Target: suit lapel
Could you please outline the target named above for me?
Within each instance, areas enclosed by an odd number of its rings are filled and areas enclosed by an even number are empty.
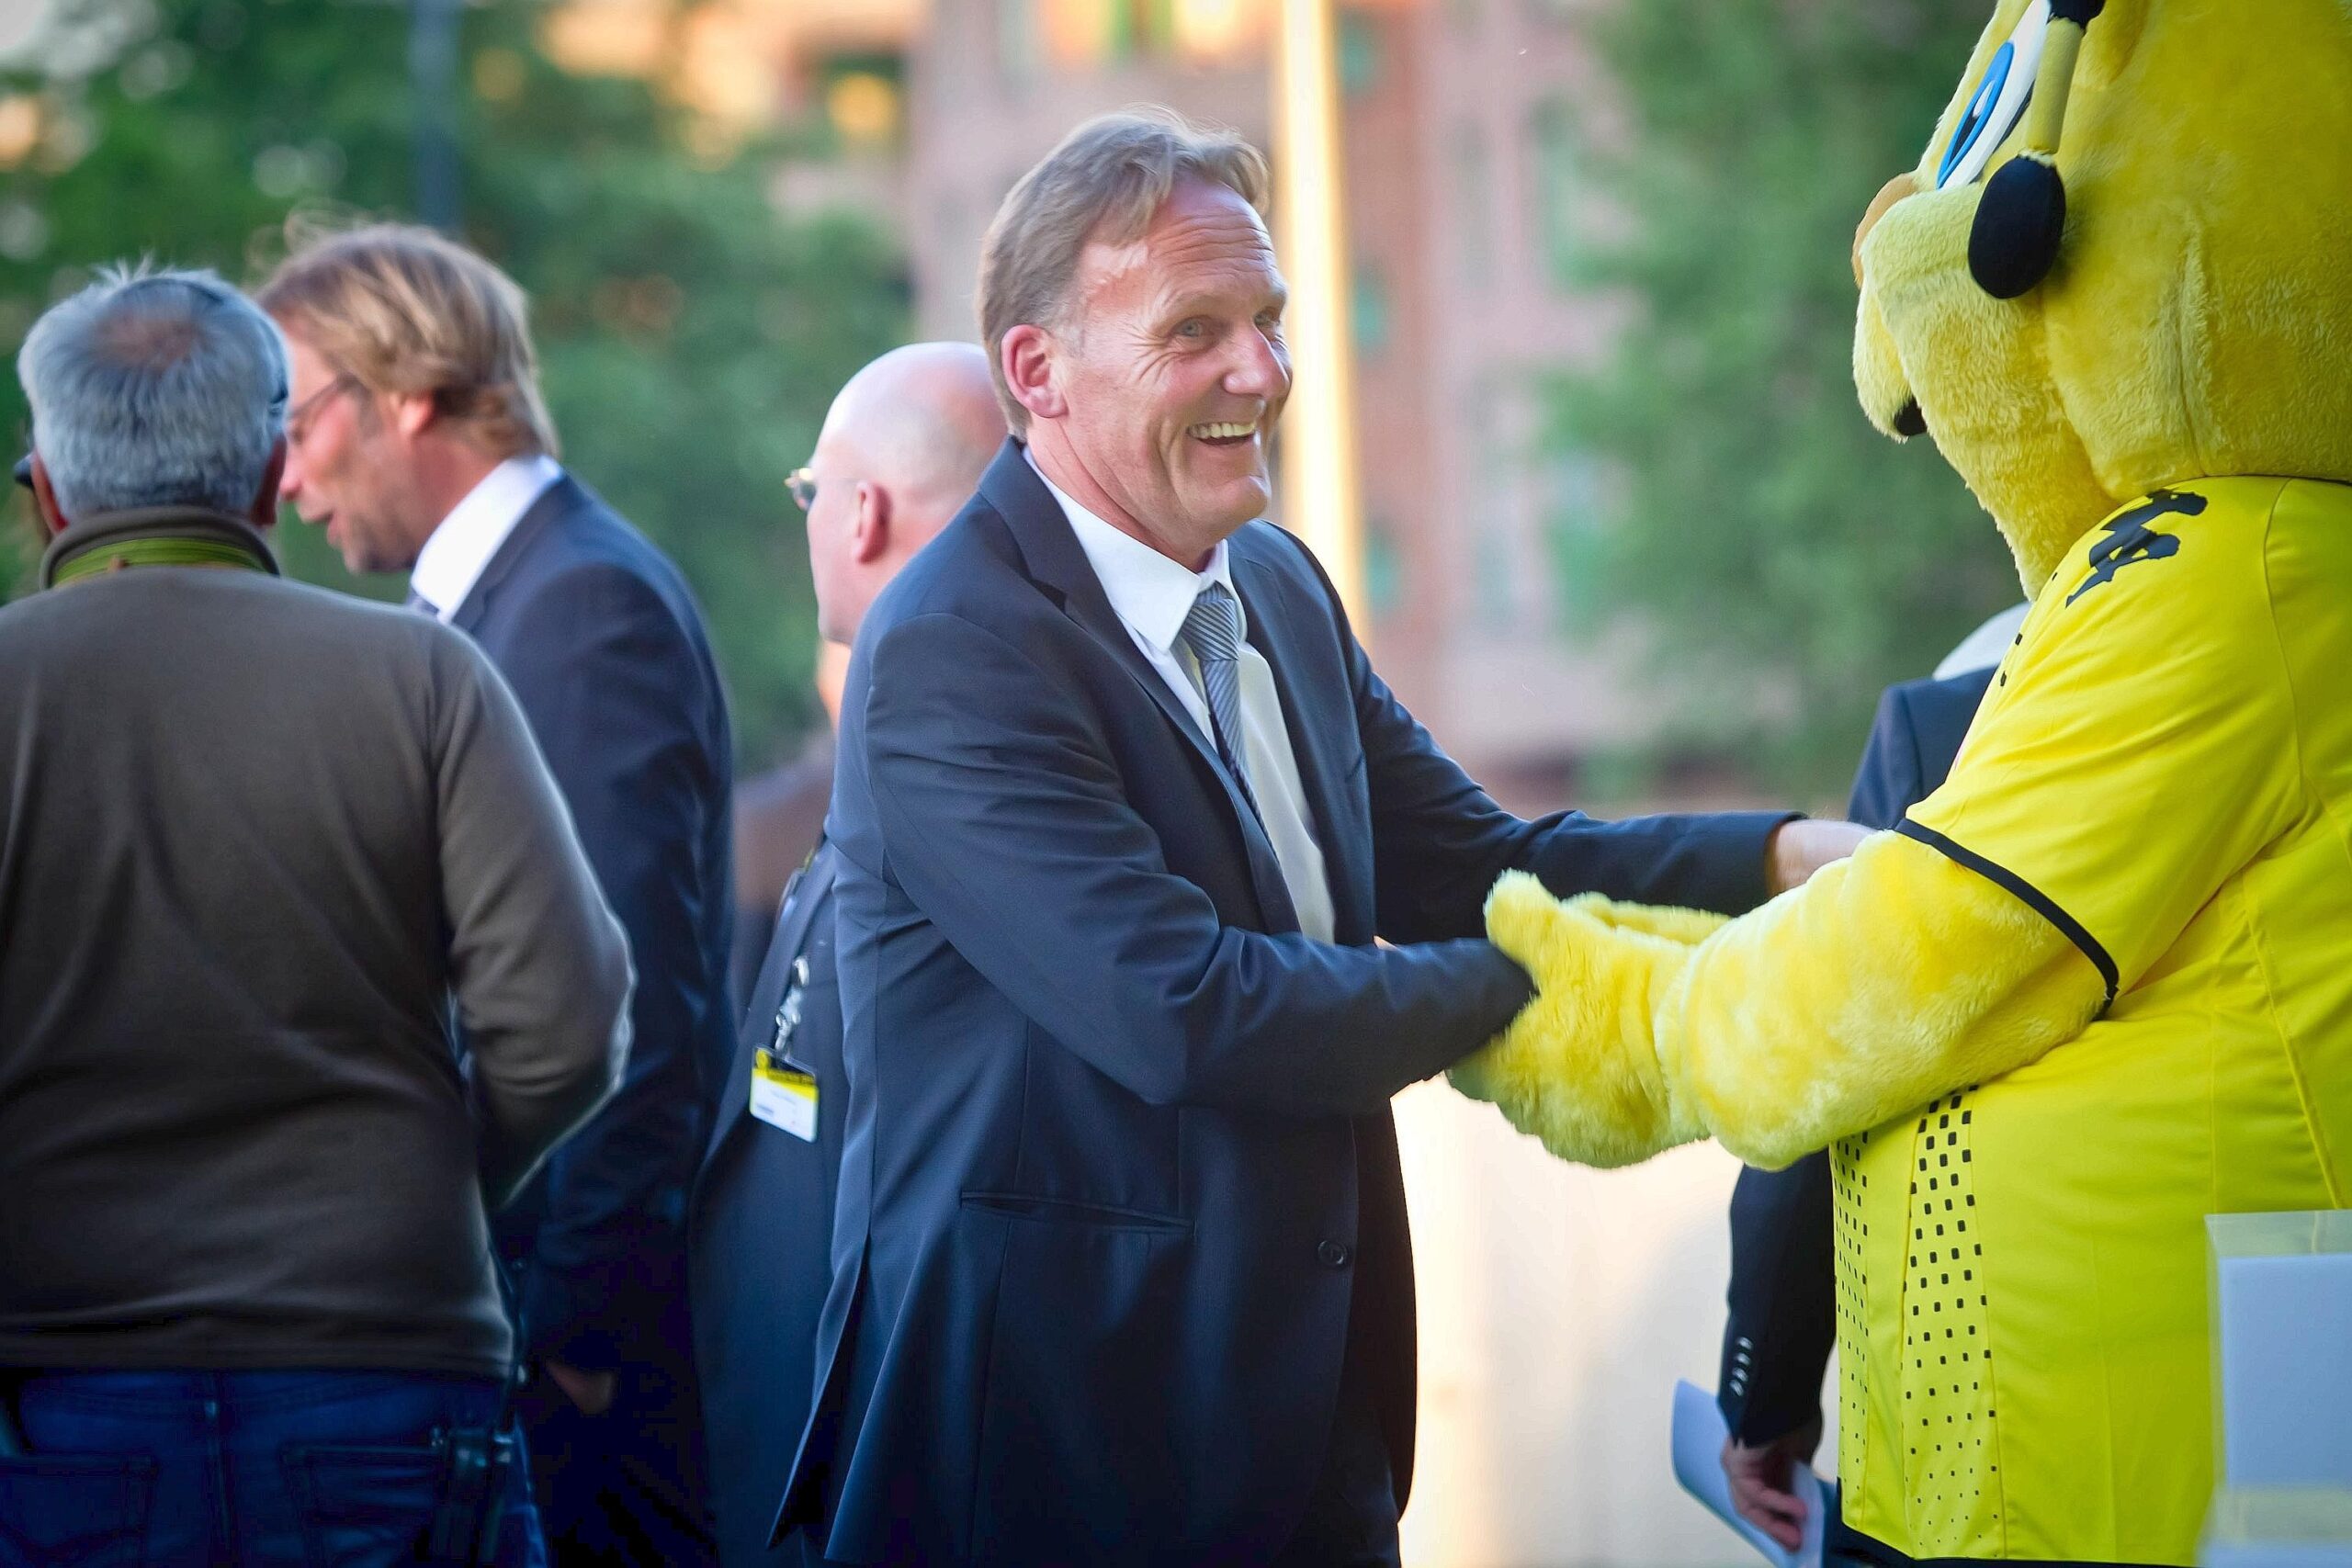
[[[498,591],[540,535],[585,501],[585,494],[567,472],[541,492],[502,542],[451,618],[451,625],[471,636],[478,636]]]
[[[1209,739],[1141,650],[1112,606],[1058,503],[1028,462],[1021,445],[1009,439],[983,478],[979,491],[1012,530],[1032,578],[1058,596],[1064,612],[1119,660],[1192,749],[1219,789],[1242,840],[1253,887],[1266,925],[1273,931],[1295,931],[1299,924],[1274,852],[1257,816],[1239,793]]]
[[[1340,941],[1370,941],[1369,920],[1353,918],[1369,891],[1368,840],[1342,793],[1353,752],[1353,709],[1341,670],[1339,691],[1320,690],[1314,678],[1322,669],[1313,656],[1313,642],[1332,627],[1328,607],[1301,600],[1282,576],[1245,547],[1238,535],[1229,552],[1247,617],[1249,641],[1268,660],[1325,868]]]

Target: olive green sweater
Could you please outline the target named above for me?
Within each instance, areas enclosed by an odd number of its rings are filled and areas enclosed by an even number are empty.
[[[471,642],[429,618],[232,568],[136,565],[69,581],[0,610],[0,1364],[203,1369],[334,1367],[496,1373],[510,1354],[484,1214],[612,1088],[627,1048],[628,953],[512,695]],[[261,544],[241,523],[198,512],[89,519],[52,546],[42,578],[95,542],[160,531]],[[452,999],[470,1046],[461,1061],[447,1028]]]

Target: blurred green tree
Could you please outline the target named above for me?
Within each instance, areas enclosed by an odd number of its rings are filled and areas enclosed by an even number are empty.
[[[820,718],[809,685],[816,632],[802,532],[783,479],[806,457],[833,390],[863,362],[899,340],[907,312],[903,266],[882,234],[854,216],[781,214],[766,192],[775,145],[729,146],[642,81],[569,75],[542,51],[537,0],[492,0],[462,8],[457,112],[465,238],[506,268],[531,295],[547,391],[570,464],[679,562],[703,603],[735,705],[740,760],[748,771]],[[252,282],[277,257],[290,211],[329,209],[399,218],[413,208],[418,107],[411,89],[408,6],[368,0],[60,0],[46,47],[0,81],[0,338],[11,353],[40,310],[105,261],[143,254]],[[277,542],[290,570],[311,581],[397,599],[399,581],[351,580],[322,539],[289,515]],[[0,423],[23,430],[22,395],[12,375],[0,387]],[[0,566],[0,593],[22,570],[28,529],[14,529],[21,547]]]
[[[1855,403],[1849,362],[1856,296],[1848,256],[1856,222],[1884,179],[1915,164],[1992,8],[1986,0],[1631,0],[1595,18],[1592,35],[1616,84],[1611,119],[1584,122],[1579,146],[1596,199],[1575,252],[1578,282],[1615,292],[1630,305],[1623,332],[1600,367],[1557,383],[1550,441],[1566,460],[1598,463],[1603,500],[1555,519],[1571,618],[1590,633],[1627,612],[1648,630],[1659,687],[1678,698],[1658,750],[1729,755],[1770,785],[1825,798],[1849,777],[1879,689],[1924,673],[1976,622],[2020,594],[1996,528],[1927,440],[1898,446],[1871,430]]]

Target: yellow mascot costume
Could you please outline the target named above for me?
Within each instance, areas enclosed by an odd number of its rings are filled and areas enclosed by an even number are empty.
[[[1921,163],[1873,202],[1857,241],[1856,380],[1867,415],[1890,434],[1928,434],[1999,524],[2035,603],[1943,787],[1843,863],[1739,920],[1549,897],[1530,877],[1506,877],[1488,903],[1490,934],[1538,977],[1539,999],[1453,1078],[1567,1159],[1618,1166],[1705,1135],[1768,1167],[1827,1145],[1835,1163],[1842,1390],[1839,1461],[1847,1521],[1896,1561],[1959,1558],[2189,1564],[2213,1486],[2204,1215],[2352,1203],[2352,4],[2323,0],[2002,0]]]

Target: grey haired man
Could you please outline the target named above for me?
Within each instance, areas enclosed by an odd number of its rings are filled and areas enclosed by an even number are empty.
[[[17,366],[35,419],[28,476],[48,539],[36,593],[0,613],[0,1392],[17,1454],[0,1458],[0,1522],[24,1539],[156,1563],[312,1561],[381,1537],[415,1560],[526,1564],[543,1560],[521,1454],[501,1415],[512,1347],[484,1218],[615,1083],[627,1050],[628,953],[511,694],[471,643],[434,621],[282,581],[266,541],[285,458],[287,351],[269,318],[209,273],[115,271],[47,312],[28,335]],[[452,1000],[469,1049],[451,1045]]]

